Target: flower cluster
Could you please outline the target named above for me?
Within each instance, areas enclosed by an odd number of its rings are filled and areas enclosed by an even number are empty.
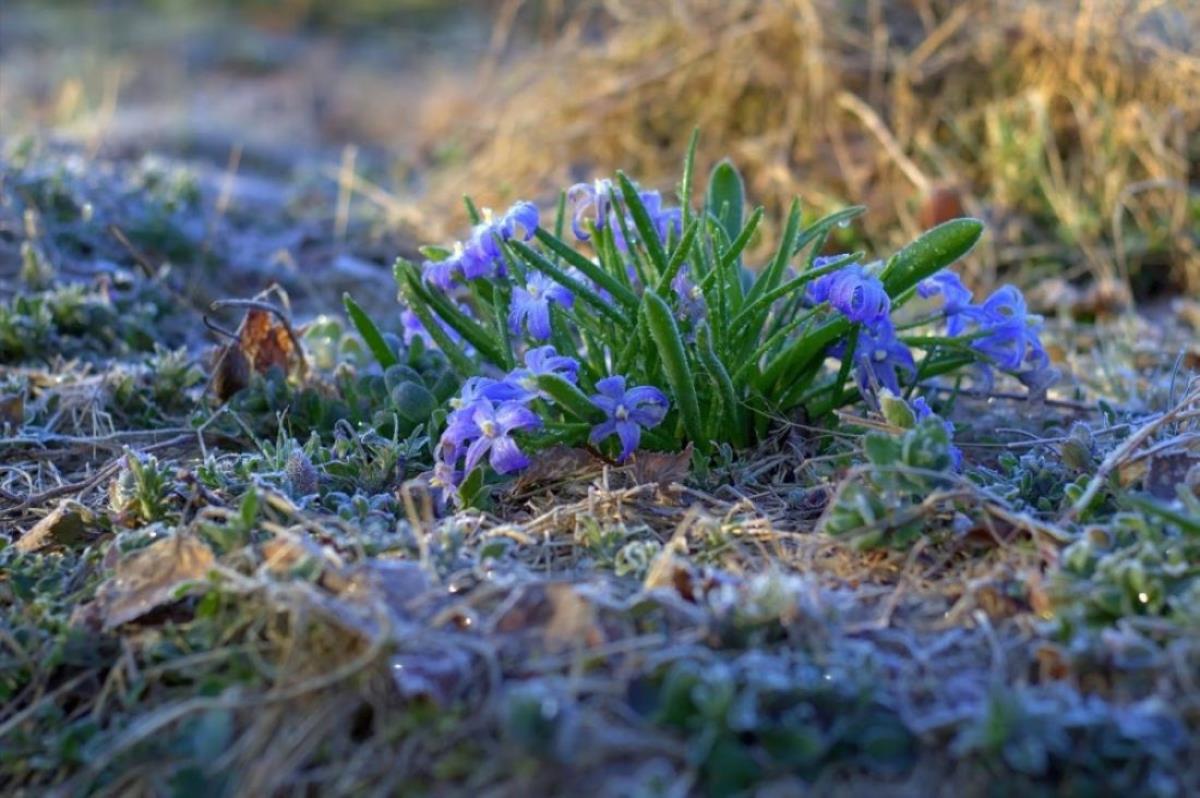
[[[573,385],[577,384],[581,364],[573,358],[561,355],[551,346],[543,346],[526,351],[523,366],[512,370],[501,379],[474,377],[465,382],[458,397],[451,401],[452,408],[437,448],[437,460],[433,473],[433,484],[449,493],[487,456],[489,465],[498,474],[510,474],[527,467],[530,461],[513,434],[536,432],[545,426],[543,415],[549,416],[555,401],[539,386],[538,377],[552,375]],[[624,461],[638,448],[643,429],[656,427],[665,417],[669,404],[665,395],[655,387],[641,386],[626,390],[626,377],[618,375],[600,379],[590,400],[597,418],[604,417],[593,425],[588,440],[594,446],[615,435],[621,447],[618,460]],[[543,411],[541,416],[531,405]]]
[[[972,293],[962,283],[957,274],[944,270],[917,284],[918,295],[928,298],[940,295],[948,335],[969,340],[972,349],[984,357],[977,370],[985,387],[991,387],[993,365],[1013,374],[1033,392],[1042,392],[1058,379],[1058,372],[1050,367],[1049,358],[1039,336],[1043,323],[1042,317],[1029,313],[1023,294],[1012,285],[1002,285],[980,304],[972,303]]]
[[[527,241],[532,238],[539,225],[538,208],[531,202],[521,201],[516,203],[501,217],[495,218],[489,209],[484,209],[482,222],[474,227],[470,236],[466,242],[456,242],[450,254],[441,260],[426,260],[422,265],[424,280],[443,290],[449,290],[456,281],[488,278],[506,273],[500,242],[507,241],[520,234],[521,240]]]
[[[974,369],[984,387],[991,389],[994,366],[1013,374],[1033,391],[1041,391],[1058,379],[1038,335],[1043,319],[1029,313],[1022,292],[1010,285],[1004,285],[978,305],[957,274],[944,269],[917,284],[917,294],[925,300],[940,296],[946,334],[961,341],[980,357]],[[810,305],[825,302],[860,327],[853,350],[853,365],[858,386],[864,396],[871,396],[882,388],[898,393],[901,373],[914,378],[918,369],[909,347],[898,337],[892,317],[892,303],[881,280],[871,267],[853,263],[810,282],[806,294]],[[832,356],[844,357],[851,344],[842,340],[829,349]],[[814,269],[824,268],[837,259],[832,257],[814,259]]]
[[[599,179],[591,183],[577,183],[567,190],[567,199],[572,207],[572,230],[579,241],[589,241],[590,235],[584,225],[591,210],[592,223],[596,230],[601,230],[610,225],[614,243],[619,251],[626,252],[630,246],[625,237],[625,229],[634,230],[634,224],[629,215],[619,219],[614,198],[616,189],[610,179]],[[672,233],[677,236],[681,233],[682,213],[680,208],[665,206],[659,192],[654,190],[638,191],[638,196],[648,215],[659,239],[665,242]]]

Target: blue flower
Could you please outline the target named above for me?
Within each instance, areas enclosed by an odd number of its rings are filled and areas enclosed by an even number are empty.
[[[525,468],[530,462],[511,435],[515,431],[539,429],[543,424],[536,414],[518,401],[507,401],[497,405],[487,398],[480,398],[461,412],[453,414],[441,439],[441,462],[453,465],[460,455],[465,456],[462,473],[466,474],[476,467],[485,454],[489,454],[489,463],[498,474],[506,474]]]
[[[993,293],[973,314],[973,320],[983,335],[973,341],[974,348],[985,354],[1003,368],[1015,371],[1020,369],[1026,358],[1027,351],[1032,343],[1037,351],[1042,351],[1037,334],[1042,324],[1041,317],[1029,315],[1023,294],[1012,285],[1004,285]]]
[[[591,183],[578,183],[567,189],[567,198],[573,209],[572,222],[572,230],[579,241],[589,241],[590,235],[582,225],[589,209],[594,209],[593,222],[596,229],[602,229],[609,216],[609,211],[612,206],[614,189],[611,179],[598,179]]]
[[[524,359],[525,367],[512,370],[505,381],[518,386],[530,395],[545,396],[538,387],[536,379],[538,375],[553,374],[573,384],[577,382],[579,366],[578,361],[570,357],[558,355],[554,347],[548,345],[528,350]]]
[[[815,303],[827,302],[853,322],[871,327],[887,320],[890,312],[890,300],[880,279],[859,264],[853,263],[839,270],[821,277],[812,282],[807,290],[808,298]]]
[[[491,209],[483,209],[484,220],[474,227],[466,243],[456,242],[450,256],[440,261],[427,260],[422,264],[423,279],[443,290],[448,290],[456,280],[464,279],[471,280],[484,278],[504,273],[503,253],[499,242],[509,240],[519,234],[525,242],[532,238],[538,227],[538,210],[534,204],[526,201],[518,201],[502,216],[494,219]]]
[[[947,333],[952,336],[960,335],[967,325],[969,318],[975,307],[972,303],[972,293],[962,282],[958,274],[947,269],[944,269],[917,284],[917,295],[927,299],[940,294],[943,299],[943,311],[947,320]]]
[[[550,312],[550,302],[569,307],[573,304],[573,296],[568,290],[540,272],[528,274],[528,280],[525,286],[514,288],[509,318],[509,325],[513,333],[519,332],[522,322],[526,324],[531,335],[538,340],[547,340],[551,335]]]
[[[856,378],[860,392],[866,397],[882,387],[896,394],[900,393],[899,372],[905,372],[910,378],[916,375],[915,362],[909,349],[896,336],[891,322],[886,319],[872,327],[862,327],[859,333],[853,356]],[[831,349],[831,354],[844,356],[845,343],[840,343]]]
[[[597,394],[591,397],[592,403],[606,414],[607,419],[593,427],[589,437],[590,444],[596,445],[616,433],[622,447],[618,460],[624,462],[639,446],[642,428],[656,427],[666,415],[668,404],[666,396],[656,388],[649,386],[641,386],[625,391],[626,377],[618,375],[605,378],[596,383]]]

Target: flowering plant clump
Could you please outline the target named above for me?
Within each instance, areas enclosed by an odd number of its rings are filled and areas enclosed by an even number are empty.
[[[760,207],[746,214],[742,178],[728,162],[716,166],[698,209],[693,198],[694,140],[674,207],[658,192],[639,187],[623,174],[573,186],[561,195],[550,228],[534,204],[519,201],[499,217],[466,202],[475,225],[468,239],[447,248],[427,247],[422,265],[399,259],[394,270],[405,312],[405,340],[439,348],[466,384],[453,402],[436,446],[435,482],[469,496],[484,483],[484,462],[497,475],[519,471],[534,451],[553,444],[587,445],[621,463],[640,447],[678,451],[690,442],[701,468],[716,445],[747,446],[766,434],[771,419],[802,410],[813,422],[859,400],[878,410],[881,390],[914,400],[921,385],[954,373],[956,379],[989,388],[997,370],[1016,376],[1033,390],[1044,390],[1055,379],[1038,336],[1040,319],[1029,314],[1019,291],[1007,285],[979,303],[948,266],[973,248],[983,224],[964,218],[941,224],[883,262],[866,262],[860,253],[823,257],[830,231],[864,211],[851,207],[803,227],[798,201],[792,204],[771,259],[755,270],[742,263],[764,215]],[[355,317],[365,338],[386,349],[370,321],[361,312]]]

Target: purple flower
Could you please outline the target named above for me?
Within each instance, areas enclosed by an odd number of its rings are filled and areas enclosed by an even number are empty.
[[[526,201],[518,201],[502,216],[494,219],[491,209],[484,209],[484,220],[474,227],[466,243],[456,242],[451,255],[442,261],[427,260],[423,264],[423,279],[443,290],[448,290],[458,278],[470,280],[485,278],[504,271],[503,253],[498,241],[508,241],[520,232],[522,240],[529,241],[538,227],[538,210],[534,204]]]
[[[459,396],[451,399],[450,404],[453,410],[452,414],[471,407],[480,401],[487,400],[495,402],[522,401],[526,396],[527,392],[519,386],[507,380],[498,380],[488,377],[476,376],[466,380],[460,390]]]
[[[873,327],[887,320],[890,312],[890,300],[880,279],[859,264],[853,263],[839,270],[821,277],[811,283],[807,292],[809,298],[813,303],[828,302],[850,320],[868,327]]]
[[[614,189],[610,179],[597,179],[591,183],[579,183],[570,187],[567,192],[567,198],[573,209],[572,230],[579,241],[588,241],[590,236],[582,224],[589,209],[594,209],[593,219],[596,229],[602,229],[609,215],[609,210],[612,206]]]
[[[554,347],[548,345],[529,350],[524,356],[525,367],[513,370],[505,380],[522,388],[530,395],[543,395],[537,385],[536,379],[539,375],[552,374],[558,376],[571,383],[577,383],[579,362],[570,357],[558,355]]]
[[[939,294],[943,297],[943,310],[947,319],[947,333],[952,336],[960,335],[967,325],[969,315],[975,307],[972,303],[972,293],[962,282],[958,274],[947,269],[944,269],[917,284],[917,295],[927,299]]]
[[[909,349],[896,337],[891,322],[887,318],[873,327],[864,327],[860,330],[854,352],[855,373],[860,392],[866,397],[882,387],[896,394],[900,393],[898,373],[902,371],[911,377],[916,375],[915,362]],[[845,342],[836,345],[829,351],[836,356],[844,356]]]
[[[486,398],[481,398],[451,415],[439,443],[439,461],[451,467],[440,473],[459,479],[478,465],[483,456],[490,453],[489,463],[498,474],[511,473],[528,465],[528,459],[521,451],[511,436],[514,431],[539,429],[542,421],[520,402],[508,401],[497,404]],[[460,474],[453,467],[463,455],[466,459]]]
[[[697,324],[704,319],[707,313],[707,308],[703,292],[691,279],[688,266],[685,264],[679,271],[672,281],[671,286],[678,299],[678,314],[681,321],[689,322],[693,325]]]
[[[509,318],[509,325],[513,333],[519,332],[522,322],[526,324],[530,333],[535,339],[542,340],[549,338],[551,333],[550,314],[550,302],[569,307],[573,304],[573,296],[568,290],[540,272],[528,274],[528,280],[525,286],[514,288]]]
[[[528,241],[532,238],[539,226],[539,213],[536,205],[527,201],[517,201],[504,215],[497,223],[496,227],[504,240],[509,240],[520,231],[522,241]]]
[[[455,242],[452,253],[447,257],[439,261],[427,260],[422,263],[422,276],[425,281],[444,291],[449,290],[457,279],[461,279],[464,273],[463,262],[465,255],[465,250],[462,242]]]
[[[589,437],[590,443],[595,446],[615,433],[623,446],[618,460],[624,462],[639,445],[642,429],[657,426],[663,419],[667,411],[668,401],[665,395],[655,387],[641,386],[625,391],[625,376],[618,375],[605,378],[596,383],[597,394],[591,397],[592,403],[606,414],[606,420],[593,427]]]

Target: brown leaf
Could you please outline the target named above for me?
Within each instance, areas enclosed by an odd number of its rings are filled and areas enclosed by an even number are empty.
[[[83,505],[73,500],[65,500],[21,536],[15,545],[19,552],[33,552],[49,546],[68,546],[80,543],[90,538],[96,530],[97,515]]]
[[[216,361],[211,382],[211,387],[214,395],[222,402],[226,401],[249,385],[250,367],[248,360],[237,344],[229,344],[221,348]]]
[[[512,489],[514,493],[521,493],[536,486],[566,481],[576,478],[580,478],[600,470],[602,462],[585,450],[562,446],[555,446],[533,456],[530,465],[523,470]]]
[[[181,590],[190,583],[204,580],[215,563],[214,554],[204,543],[193,537],[175,536],[159,541],[119,561],[112,576],[99,587],[95,602],[105,629],[112,629],[139,618],[159,608],[173,604],[181,598]]]
[[[286,373],[290,370],[291,364],[296,355],[295,348],[285,325],[281,323],[270,313],[260,308],[253,307],[248,309],[239,331],[239,347],[253,369],[259,373],[265,373],[273,367],[278,367]]]
[[[657,484],[661,489],[665,489],[673,483],[681,483],[689,476],[693,450],[693,446],[690,442],[685,449],[676,453],[638,452],[634,459],[631,472],[637,484]]]

